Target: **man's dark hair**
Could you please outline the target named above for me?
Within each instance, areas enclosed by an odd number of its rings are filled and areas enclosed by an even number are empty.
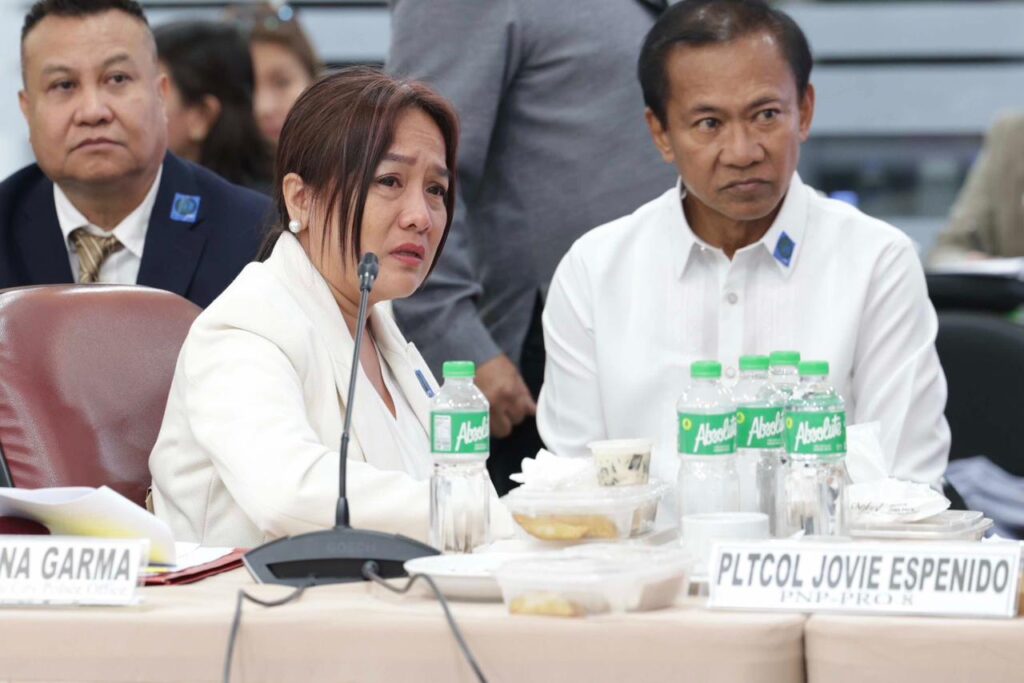
[[[25,18],[21,35],[22,43],[35,26],[47,16],[74,17],[82,17],[99,14],[111,10],[121,11],[136,18],[148,26],[148,22],[140,4],[134,0],[37,0],[30,9]]]
[[[725,43],[754,34],[767,33],[775,38],[796,80],[798,96],[802,100],[806,92],[812,66],[812,56],[808,42],[802,30],[787,14],[770,6],[762,0],[685,0],[668,9],[657,21],[645,38],[638,62],[638,74],[645,102],[662,124],[666,126],[666,103],[669,96],[668,58],[677,47],[698,47]]]

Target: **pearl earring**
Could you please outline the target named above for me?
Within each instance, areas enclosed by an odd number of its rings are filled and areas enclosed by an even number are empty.
[[[296,219],[291,219],[288,224],[288,228],[292,233],[297,234],[303,229],[302,223]]]

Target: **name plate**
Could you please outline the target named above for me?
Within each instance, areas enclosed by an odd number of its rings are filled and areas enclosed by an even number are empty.
[[[135,603],[140,570],[148,558],[149,541],[144,539],[118,540],[78,537],[41,536],[0,536],[0,605],[123,605]]]
[[[790,541],[748,542],[720,542],[714,546],[710,568],[710,607],[738,609],[977,617],[1012,617],[1016,615],[1021,566],[1021,546],[1015,543],[938,543],[808,542]]]

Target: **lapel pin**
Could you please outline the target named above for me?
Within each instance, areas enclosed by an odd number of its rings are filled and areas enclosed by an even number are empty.
[[[189,223],[195,223],[197,216],[201,200],[200,196],[182,194],[176,192],[172,205],[170,216],[171,220]]]
[[[420,369],[416,369],[415,373],[424,391],[428,398],[434,398],[435,393],[430,385],[428,381]]]
[[[773,255],[775,259],[785,266],[789,267],[795,246],[795,242],[789,237],[787,233],[783,231],[777,241]]]

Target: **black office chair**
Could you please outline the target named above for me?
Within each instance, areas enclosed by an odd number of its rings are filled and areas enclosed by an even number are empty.
[[[937,311],[973,311],[999,313],[1007,313],[1024,304],[1024,282],[1014,278],[952,275],[928,273],[926,279],[929,297]]]
[[[1020,428],[1024,421],[1024,327],[992,314],[960,312],[945,312],[939,314],[939,327],[936,345],[949,387],[946,415],[952,434],[951,459],[984,455],[1011,474],[1024,477],[1024,448],[1021,444]]]

